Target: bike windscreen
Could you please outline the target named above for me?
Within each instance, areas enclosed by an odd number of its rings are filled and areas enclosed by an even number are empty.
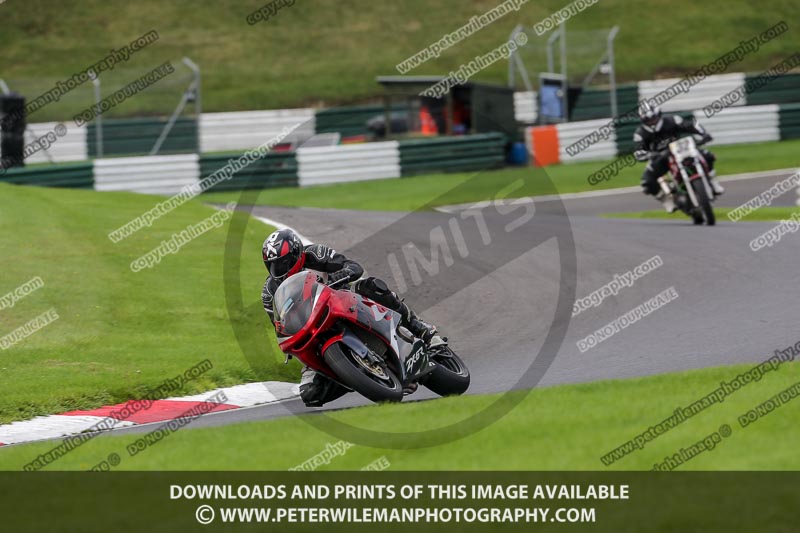
[[[282,324],[283,333],[290,336],[295,334],[303,328],[310,319],[316,297],[322,287],[316,280],[316,276],[309,272],[302,272],[293,275],[280,285],[275,294],[273,307],[274,311],[274,320]]]

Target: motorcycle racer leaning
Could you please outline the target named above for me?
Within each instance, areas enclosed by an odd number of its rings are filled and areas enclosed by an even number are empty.
[[[401,314],[401,325],[408,329],[411,334],[428,344],[436,334],[436,328],[420,320],[415,314],[382,280],[372,277],[360,279],[365,271],[359,264],[323,244],[312,244],[304,246],[296,233],[289,228],[273,231],[262,244],[262,255],[264,263],[269,272],[262,291],[262,300],[264,308],[274,327],[274,313],[273,304],[274,294],[282,282],[292,275],[306,269],[327,274],[327,286],[342,289],[352,284],[351,290]],[[308,407],[319,407],[342,396],[348,391],[326,376],[305,366],[301,376],[300,397]]]
[[[676,207],[670,195],[665,194],[658,184],[658,178],[669,171],[669,157],[668,144],[687,134],[701,135],[703,144],[713,139],[696,120],[684,120],[680,115],[670,115],[662,116],[660,108],[652,106],[647,102],[642,102],[639,109],[639,117],[642,123],[634,133],[633,138],[635,144],[634,157],[639,161],[649,160],[641,179],[641,185],[645,194],[652,195],[661,202],[667,212],[674,212]],[[724,188],[716,182],[715,177],[716,173],[714,169],[715,156],[708,150],[698,149],[708,166],[708,175],[710,184],[716,196],[724,193]]]

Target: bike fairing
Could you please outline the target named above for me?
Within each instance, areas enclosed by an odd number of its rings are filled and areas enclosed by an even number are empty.
[[[293,275],[304,270],[319,272],[329,285],[345,286],[356,281],[352,287],[353,291],[399,314],[399,325],[405,326],[414,337],[421,339],[426,343],[430,343],[436,334],[436,328],[420,320],[412,310],[380,279],[371,277],[360,279],[364,272],[360,265],[322,244],[314,244],[303,246],[297,234],[289,228],[284,228],[269,235],[262,245],[262,257],[270,275],[266,281],[262,290],[262,303],[273,325],[277,327],[275,321],[274,296],[284,280]],[[339,390],[327,381],[326,375],[310,375],[308,371],[315,372],[319,370],[312,365],[307,365],[301,377],[300,395],[307,406],[320,406],[324,403],[336,399],[346,391]]]
[[[427,346],[419,339],[403,337],[398,329],[401,319],[399,314],[351,291],[334,289],[326,285],[312,272],[302,272],[292,276],[280,286],[275,296],[275,324],[281,350],[298,358],[308,367],[351,390],[356,390],[373,401],[401,401],[402,390],[416,383],[435,369],[437,365],[429,360]],[[357,383],[347,379],[334,365],[341,362],[342,346],[350,354],[348,365],[366,370],[370,378],[382,384],[390,384],[394,393],[387,397],[360,389]],[[336,346],[334,353],[339,359],[329,360],[331,348]],[[323,403],[312,397],[310,405],[318,406]]]

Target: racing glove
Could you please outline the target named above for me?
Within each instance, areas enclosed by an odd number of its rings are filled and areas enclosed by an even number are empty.
[[[351,279],[352,273],[348,269],[344,268],[338,271],[328,274],[328,278],[327,285],[331,287],[342,286],[346,285]]]

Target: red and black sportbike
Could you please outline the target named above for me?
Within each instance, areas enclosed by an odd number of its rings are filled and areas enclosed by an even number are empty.
[[[315,273],[306,271],[295,274],[282,283],[274,295],[274,316],[279,345],[283,352],[297,358],[306,365],[326,375],[348,389],[355,391],[375,402],[403,400],[404,390],[413,390],[418,382],[438,395],[457,395],[466,392],[470,382],[470,375],[463,361],[450,348],[443,338],[435,337],[428,347],[400,325],[399,314],[351,291],[335,289],[324,284]]]

